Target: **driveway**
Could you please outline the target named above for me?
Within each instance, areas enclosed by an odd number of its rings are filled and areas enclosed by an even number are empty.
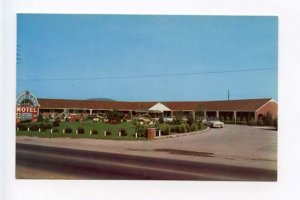
[[[210,163],[218,163],[237,166],[244,166],[276,170],[277,168],[277,131],[266,128],[234,125],[225,125],[225,128],[217,129],[211,129],[208,131],[193,135],[181,137],[154,140],[152,141],[120,141],[106,140],[84,139],[56,138],[46,139],[48,138],[25,137],[21,136],[16,138],[18,143],[36,144],[50,146],[106,152],[119,153],[123,154],[149,156],[150,157],[169,158],[181,160],[185,160]]]

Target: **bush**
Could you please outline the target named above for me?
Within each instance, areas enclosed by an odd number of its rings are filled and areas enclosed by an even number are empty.
[[[60,122],[61,121],[56,119],[53,123],[53,125],[52,123],[53,127],[59,127],[60,123]]]
[[[237,123],[241,121],[240,117],[238,116],[236,120]]]
[[[45,131],[46,130],[45,126],[46,125],[42,123],[37,126],[39,127],[41,131]]]
[[[112,135],[111,131],[106,131],[106,135]]]
[[[170,132],[174,133],[178,133],[179,131],[179,126],[177,125],[171,125],[170,128]]]
[[[276,116],[273,121],[273,125],[276,129],[277,131],[278,127],[278,120]]]
[[[17,126],[19,129],[19,131],[27,131],[28,130],[28,126],[25,124],[19,123],[21,124],[17,124]]]
[[[269,112],[268,111],[264,118],[264,124],[268,126],[272,126],[273,125],[273,121],[272,114]]]
[[[54,132],[52,133],[58,133],[59,131],[59,129],[58,128],[54,128],[52,131]]]
[[[47,129],[51,129],[53,127],[52,124],[48,124],[50,123],[46,124],[45,124],[44,128]]]
[[[38,122],[39,122],[43,121],[43,117],[42,114],[39,114],[38,117]]]
[[[180,124],[178,130],[179,128],[179,133],[183,133],[187,132],[186,127],[186,125],[184,124]]]
[[[161,127],[161,134],[164,135],[169,135],[170,133],[170,125],[166,124],[163,124]]]
[[[122,128],[118,131],[121,133],[121,136],[127,136],[127,134],[126,129]]]
[[[220,118],[220,121],[224,122],[224,117],[222,115]]]
[[[247,121],[246,117],[243,117],[241,121],[237,121],[237,124],[243,125],[247,125]]]
[[[229,116],[227,116],[225,121],[230,122],[228,121],[232,121]]]
[[[97,135],[98,133],[98,131],[96,130],[92,130],[91,134],[92,132],[92,135]]]
[[[72,129],[68,127],[65,128],[65,133],[72,133]]]
[[[205,126],[204,125],[202,121],[198,121],[197,124],[198,129],[202,130],[201,129]]]
[[[249,127],[250,126],[254,126],[255,125],[255,121],[252,117],[248,122]]]
[[[197,124],[195,123],[194,122],[191,126],[191,131],[196,131],[198,128]]]
[[[192,113],[191,112],[188,116],[187,120],[187,124],[190,125],[194,123],[194,121],[195,121]]]
[[[78,130],[78,134],[85,134],[85,129],[82,127],[78,127],[77,132]]]
[[[28,128],[30,128],[30,131],[38,131],[39,130],[39,126],[35,124],[33,125],[32,125]]]
[[[136,124],[135,129],[135,133],[138,133],[138,137],[147,137],[147,127],[143,125],[139,124]]]
[[[159,125],[160,124],[163,124],[164,122],[164,120],[162,116],[160,116],[158,120]]]
[[[263,126],[264,124],[263,120],[260,118],[259,118],[257,122],[258,127],[259,126]]]
[[[114,123],[112,124],[119,123],[120,123],[123,118],[124,118],[124,114],[121,112],[116,110],[112,110],[114,111],[111,111],[107,114],[107,118],[109,122],[110,123]]]
[[[186,128],[186,132],[190,132],[191,130],[191,128],[189,124],[185,124]]]

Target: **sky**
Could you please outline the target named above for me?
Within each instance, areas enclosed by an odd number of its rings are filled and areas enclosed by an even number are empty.
[[[27,90],[39,98],[79,99],[98,98],[109,98],[122,101],[187,101],[226,100],[230,90],[230,99],[267,98],[278,99],[278,18],[270,16],[210,16],[156,15],[117,15],[17,14],[17,95]]]

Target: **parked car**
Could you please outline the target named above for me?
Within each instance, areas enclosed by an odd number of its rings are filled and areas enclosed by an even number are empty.
[[[213,128],[224,128],[224,122],[222,122],[218,120],[205,120],[207,119],[203,120],[203,123],[207,126]]]
[[[163,118],[164,122],[172,122],[173,120],[173,118],[169,117],[165,117]]]
[[[151,116],[147,114],[144,114],[139,117],[139,121],[148,123],[152,120]]]

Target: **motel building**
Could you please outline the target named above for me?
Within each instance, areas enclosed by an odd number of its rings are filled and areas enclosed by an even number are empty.
[[[29,119],[32,121],[37,121],[38,114],[51,119],[65,119],[73,115],[79,116],[83,118],[87,117],[89,115],[97,115],[106,113],[110,111],[117,110],[124,113],[127,119],[139,116],[142,114],[147,114],[154,118],[157,118],[161,116],[165,118],[172,118],[180,114],[186,116],[191,115],[195,117],[201,113],[210,118],[226,119],[228,118],[235,121],[239,118],[242,119],[244,116],[248,121],[252,118],[256,121],[268,112],[272,113],[272,117],[277,117],[278,104],[273,98],[253,99],[230,100],[212,101],[175,101],[153,102],[138,102],[116,101],[75,100],[67,99],[51,99],[37,98],[27,91],[17,96],[16,111],[17,122],[25,121]]]

